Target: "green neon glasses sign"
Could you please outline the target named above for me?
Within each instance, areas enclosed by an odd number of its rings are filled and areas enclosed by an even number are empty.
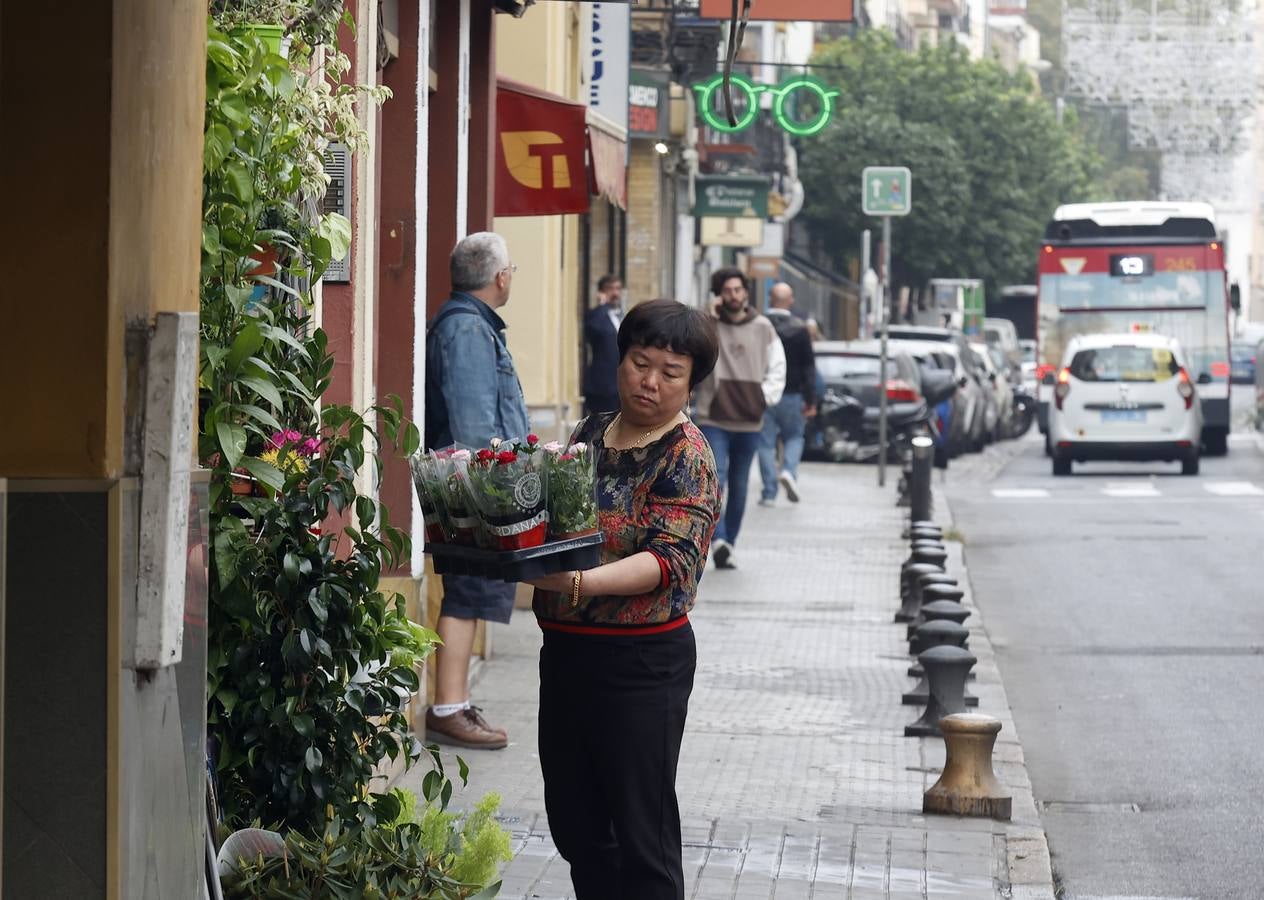
[[[735,97],[745,96],[745,109],[734,126],[714,107],[722,88],[723,76],[718,74],[705,82],[693,85],[693,90],[697,92],[700,114],[707,125],[717,131],[731,133],[743,131],[753,124],[759,112],[758,96],[766,92],[774,98],[772,109],[774,119],[781,128],[792,135],[806,137],[817,134],[828,125],[834,110],[834,98],[840,96],[841,92],[827,87],[816,78],[805,75],[790,76],[775,86],[757,84],[740,75],[731,75],[730,80]],[[818,109],[806,119],[799,118],[791,112],[791,98],[797,96],[801,98],[816,99]]]

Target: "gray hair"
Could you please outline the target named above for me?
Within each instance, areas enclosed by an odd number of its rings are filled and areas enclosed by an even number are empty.
[[[498,273],[510,265],[507,245],[503,237],[493,232],[479,232],[467,236],[459,241],[451,254],[450,263],[451,282],[453,290],[468,291],[478,290],[492,283]]]

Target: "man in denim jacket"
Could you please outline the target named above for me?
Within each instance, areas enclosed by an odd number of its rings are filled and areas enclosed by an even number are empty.
[[[504,337],[506,324],[496,311],[507,303],[516,266],[510,262],[505,240],[495,233],[479,232],[460,240],[449,259],[453,292],[429,325],[426,349],[426,444],[433,449],[458,444],[476,448],[486,446],[492,438],[524,439],[530,430],[523,392]],[[507,746],[507,732],[491,726],[468,700],[468,676],[477,619],[508,623],[513,607],[515,585],[477,577],[444,575],[444,593],[437,630],[444,643],[436,652],[435,702],[426,713],[426,728],[429,739],[469,748],[498,749]]]

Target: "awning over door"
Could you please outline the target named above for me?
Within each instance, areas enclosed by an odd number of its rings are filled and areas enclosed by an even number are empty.
[[[529,216],[587,212],[590,192],[599,193],[620,206],[626,205],[626,135],[620,140],[618,127],[591,113],[585,105],[501,76],[497,84],[495,216]]]

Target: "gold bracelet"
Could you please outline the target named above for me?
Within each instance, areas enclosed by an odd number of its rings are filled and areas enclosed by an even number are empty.
[[[575,570],[572,577],[572,581],[571,604],[572,608],[576,608],[579,603],[582,584],[582,571]]]

